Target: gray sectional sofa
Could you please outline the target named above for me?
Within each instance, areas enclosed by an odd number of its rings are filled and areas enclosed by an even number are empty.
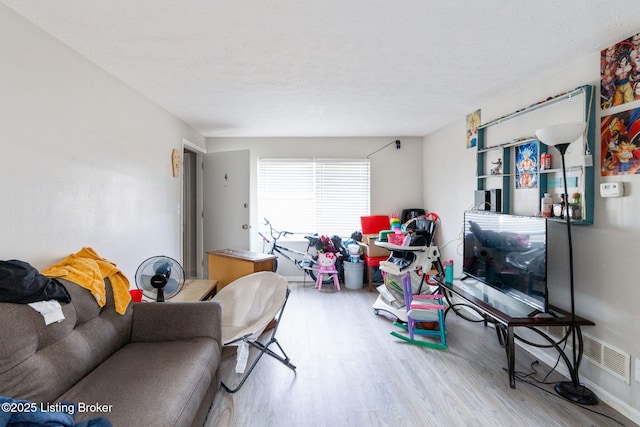
[[[89,291],[65,280],[61,280],[73,300],[62,306],[65,319],[46,326],[41,314],[25,304],[0,303],[0,396],[31,401],[45,407],[60,402],[74,402],[83,411],[75,414],[75,422],[102,417],[107,418],[115,426],[202,426],[214,397],[220,386],[219,366],[221,354],[221,306],[215,302],[171,303],[131,303],[123,316],[115,312],[110,284],[106,282],[107,302],[101,309]]]

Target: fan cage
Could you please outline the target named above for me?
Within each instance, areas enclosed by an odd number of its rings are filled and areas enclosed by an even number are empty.
[[[174,297],[181,291],[184,285],[185,276],[183,268],[178,261],[168,256],[153,256],[143,261],[139,266],[136,272],[135,277],[136,286],[145,298],[155,301],[161,302]]]

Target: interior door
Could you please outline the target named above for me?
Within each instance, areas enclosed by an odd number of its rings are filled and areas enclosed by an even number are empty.
[[[249,210],[250,186],[249,150],[240,150],[227,152],[207,153],[204,160],[204,250],[208,251],[229,248],[249,250],[250,244]]]

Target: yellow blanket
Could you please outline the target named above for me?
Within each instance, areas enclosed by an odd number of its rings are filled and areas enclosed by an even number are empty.
[[[42,274],[49,277],[63,278],[91,291],[99,306],[103,307],[106,302],[105,278],[109,278],[112,288],[116,312],[123,315],[131,299],[129,292],[129,282],[122,272],[116,268],[116,264],[99,256],[93,249],[85,247],[75,254],[71,254],[58,263],[50,266],[43,270]]]

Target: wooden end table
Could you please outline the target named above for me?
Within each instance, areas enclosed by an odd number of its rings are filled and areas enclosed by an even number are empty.
[[[178,302],[185,302],[204,301],[209,299],[216,293],[218,281],[216,280],[193,280],[189,282],[186,282],[182,290],[175,296],[167,301]]]

